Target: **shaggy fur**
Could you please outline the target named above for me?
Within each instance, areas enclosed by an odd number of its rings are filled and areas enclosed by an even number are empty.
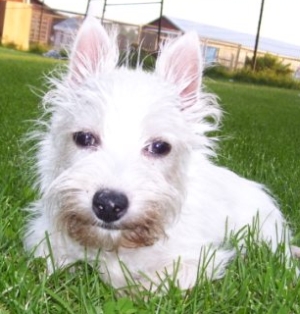
[[[213,279],[222,277],[225,268],[236,252],[224,242],[228,237],[246,226],[256,225],[257,241],[265,240],[274,252],[279,243],[285,242],[287,256],[290,252],[288,243],[290,235],[278,206],[262,185],[242,178],[224,168],[214,165],[209,158],[213,153],[214,140],[206,134],[217,129],[221,113],[214,96],[206,93],[201,89],[202,69],[203,65],[197,34],[190,33],[167,43],[161,50],[154,73],[145,72],[139,67],[134,70],[124,67],[117,67],[118,51],[114,35],[111,39],[96,19],[87,18],[78,34],[71,56],[67,74],[60,79],[50,79],[52,88],[44,97],[45,116],[50,116],[45,131],[41,132],[37,156],[38,183],[40,199],[31,206],[32,218],[28,223],[25,241],[26,250],[34,250],[35,256],[49,257],[50,250],[44,235],[49,237],[55,266],[60,267],[84,258],[92,263],[99,257],[99,274],[116,288],[126,286],[126,280],[120,262],[126,266],[133,279],[146,283],[149,277],[155,284],[168,273],[172,273],[175,261],[180,260],[177,276],[179,286],[183,289],[192,287],[195,283],[199,269],[203,268],[208,277]],[[118,208],[111,197],[104,206],[97,204],[97,198],[109,195],[110,191],[116,192],[123,203]],[[49,271],[53,266],[49,261]]]

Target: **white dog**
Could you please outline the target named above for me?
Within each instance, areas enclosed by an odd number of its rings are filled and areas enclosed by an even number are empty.
[[[41,198],[30,207],[33,213],[28,226],[25,241],[26,248],[34,251],[36,256],[52,257],[57,268],[84,259],[92,263],[99,259],[99,272],[103,279],[116,287],[126,286],[126,273],[121,265],[125,265],[132,278],[145,284],[149,279],[156,283],[174,270],[174,263],[179,260],[177,275],[177,283],[183,290],[195,284],[198,272],[204,270],[206,275],[213,279],[221,277],[227,264],[236,251],[225,243],[229,236],[244,227],[256,225],[257,241],[267,241],[274,252],[280,242],[286,244],[286,255],[290,253],[289,242],[290,235],[278,206],[261,185],[242,178],[228,170],[213,164],[209,159],[213,152],[213,141],[206,134],[216,129],[221,115],[215,97],[200,90],[203,64],[197,34],[190,33],[167,43],[162,49],[154,72],[143,72],[140,66],[135,70],[125,67],[117,67],[118,51],[114,35],[111,39],[95,18],[87,18],[79,32],[71,56],[67,74],[61,79],[50,79],[53,88],[43,98],[48,120],[42,123],[47,128],[42,132],[37,156],[38,184]]]

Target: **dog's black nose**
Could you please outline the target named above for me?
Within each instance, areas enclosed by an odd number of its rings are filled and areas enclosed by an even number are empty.
[[[121,218],[126,212],[128,208],[129,203],[128,199],[126,195],[120,192],[112,190],[107,189],[103,189],[96,192],[93,198],[93,210],[97,217],[103,221],[107,223],[113,222]]]

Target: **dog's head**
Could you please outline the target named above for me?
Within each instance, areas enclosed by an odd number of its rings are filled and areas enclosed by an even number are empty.
[[[196,152],[205,155],[210,151],[211,143],[205,133],[215,128],[215,124],[207,121],[208,117],[218,119],[220,114],[213,97],[201,92],[202,62],[198,37],[193,32],[166,43],[158,57],[155,71],[146,73],[138,66],[135,70],[117,66],[118,60],[118,50],[114,38],[111,39],[95,18],[87,18],[79,31],[70,59],[67,75],[61,80],[52,79],[53,89],[43,98],[51,113],[51,117],[48,128],[43,137],[38,158],[41,192],[57,225],[70,236],[84,246],[109,249],[120,247],[137,247],[150,245],[167,235],[168,226],[176,221],[187,193],[187,185],[191,155]]]

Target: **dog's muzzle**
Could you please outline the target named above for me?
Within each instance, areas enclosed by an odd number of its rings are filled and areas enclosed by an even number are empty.
[[[121,192],[107,189],[103,189],[96,192],[93,197],[92,206],[94,212],[97,217],[105,223],[111,223],[116,221],[120,219],[127,211],[129,204],[127,196]]]

